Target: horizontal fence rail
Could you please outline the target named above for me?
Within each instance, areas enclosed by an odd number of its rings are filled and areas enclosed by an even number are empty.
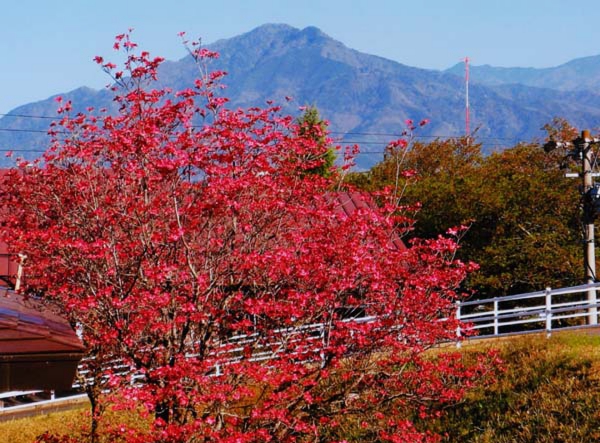
[[[597,325],[597,311],[600,304],[596,300],[595,294],[600,288],[600,283],[557,289],[548,289],[541,291],[486,299],[457,302],[456,317],[463,323],[457,331],[457,336],[461,338],[466,336],[472,339],[478,339],[528,333],[543,332],[550,334],[555,330],[559,330],[592,327]]]
[[[542,291],[485,299],[457,302],[455,316],[461,323],[457,330],[457,346],[465,337],[469,340],[541,332],[545,332],[549,335],[552,331],[596,326],[599,302],[589,302],[596,299],[595,294],[600,288],[600,283],[557,289],[548,288]],[[64,401],[65,397],[55,399],[53,392],[50,399],[34,399],[42,391],[12,391],[0,394],[0,413],[22,407],[17,399],[33,396],[32,404],[37,402],[51,405],[55,401]],[[242,350],[245,343],[251,342],[256,338],[251,335],[242,335],[229,338],[226,353],[231,353],[231,364],[240,359],[235,353]],[[323,340],[325,328],[324,324],[304,325],[296,330],[281,330],[293,334],[310,332],[315,340]],[[131,379],[131,384],[141,380],[143,376],[115,359],[116,373]],[[74,383],[72,397],[81,396],[81,380],[91,384],[91,378],[86,377],[87,371],[83,364],[79,366],[79,380]],[[269,360],[277,357],[277,351],[270,346],[266,346],[266,350],[252,355],[251,360],[256,361]],[[362,323],[374,321],[375,317],[361,317],[346,320]],[[213,374],[217,376],[222,372],[218,365]],[[240,344],[238,349],[230,344]]]

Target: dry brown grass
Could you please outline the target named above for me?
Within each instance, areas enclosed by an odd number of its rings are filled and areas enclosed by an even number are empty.
[[[0,423],[0,442],[5,443],[31,443],[35,441],[36,437],[48,431],[59,434],[66,434],[74,436],[81,436],[81,431],[86,432],[89,428],[89,418],[87,408],[82,407],[71,411],[61,412],[21,419],[7,421]]]
[[[547,443],[566,442],[570,443],[600,441],[600,335],[579,332],[558,333],[548,340],[543,336],[530,336],[506,340],[474,343],[461,349],[466,359],[474,357],[477,353],[492,348],[498,349],[506,367],[505,371],[492,385],[472,391],[462,403],[445,411],[447,415],[435,421],[428,420],[418,424],[420,429],[446,434],[445,442],[502,443]],[[0,423],[0,443],[32,443],[38,435],[47,431],[81,437],[88,431],[89,419],[86,408],[72,411]],[[113,426],[120,420],[141,422],[139,417],[125,416],[121,413],[113,415]],[[357,441],[353,435],[348,435],[348,441]]]

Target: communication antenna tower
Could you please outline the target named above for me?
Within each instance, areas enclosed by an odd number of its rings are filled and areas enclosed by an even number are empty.
[[[465,69],[465,133],[466,137],[470,137],[470,118],[469,95],[469,57],[464,57]]]

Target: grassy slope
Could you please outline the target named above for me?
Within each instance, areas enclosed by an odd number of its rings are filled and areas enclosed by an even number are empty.
[[[505,372],[491,385],[473,392],[460,404],[448,410],[445,417],[434,422],[421,423],[422,428],[445,434],[447,442],[506,443],[587,442],[600,441],[600,337],[580,332],[556,334],[549,340],[541,336],[518,338],[480,345],[466,346],[464,350],[466,358],[486,347],[498,348],[505,363]],[[35,436],[49,430],[60,433],[79,430],[86,423],[85,410],[79,410],[46,416],[0,423],[0,442],[22,443],[34,441]]]
[[[446,441],[452,442],[503,443],[552,443],[566,442],[570,443],[600,441],[600,336],[587,334],[583,332],[564,332],[547,339],[543,336],[531,336],[506,340],[485,345],[499,349],[501,357],[504,361],[505,371],[493,384],[470,393],[462,403],[447,411],[447,415],[434,424],[427,424],[428,428],[440,433],[447,433]],[[465,353],[471,353],[482,346],[477,344],[474,348],[465,347]]]
[[[78,431],[88,424],[89,419],[86,416],[86,410],[82,409],[77,409],[71,411],[56,413],[24,419],[14,420],[0,423],[0,442],[13,443],[30,443],[34,442],[37,436],[45,432],[50,431],[57,434],[64,434],[79,435]]]

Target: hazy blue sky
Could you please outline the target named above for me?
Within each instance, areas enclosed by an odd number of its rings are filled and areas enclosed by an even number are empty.
[[[2,58],[0,73],[0,114],[20,105],[84,85],[100,88],[109,80],[91,60],[96,55],[110,56],[113,37],[131,27],[135,29],[134,38],[146,50],[169,59],[178,59],[185,55],[176,33],[186,31],[190,37],[200,37],[207,43],[237,35],[265,23],[286,23],[300,28],[313,25],[350,47],[414,66],[441,69],[451,66],[467,55],[478,65],[552,67],[578,57],[600,54],[600,3],[592,0],[430,0],[426,1],[380,0],[259,0],[165,1],[143,0],[17,0],[3,3],[0,18],[0,51]]]

